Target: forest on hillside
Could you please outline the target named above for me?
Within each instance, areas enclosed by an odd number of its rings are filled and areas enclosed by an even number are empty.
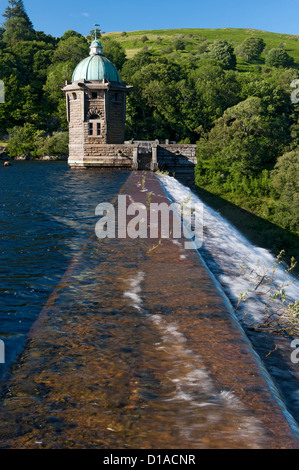
[[[155,49],[148,47],[148,38],[144,34],[139,40],[143,46],[129,59],[121,41],[110,35],[102,35],[103,54],[116,65],[123,80],[134,87],[134,92],[128,96],[126,139],[167,139],[183,143],[197,143],[196,184],[205,189],[255,213],[272,222],[295,233],[299,233],[299,103],[291,102],[292,84],[299,76],[299,65],[281,43],[271,49],[263,38],[251,34],[236,46],[225,39],[208,39],[202,36],[196,38],[196,48],[188,49],[188,43],[195,38],[182,35],[173,37],[171,46],[157,47],[164,41],[157,35]],[[66,155],[68,138],[64,95],[61,89],[66,80],[70,80],[75,66],[88,55],[91,36],[85,37],[72,30],[66,31],[60,39],[34,29],[21,0],[8,0],[3,16],[3,25],[0,29],[0,79],[5,83],[5,103],[0,105],[0,143],[13,158],[19,155],[31,155],[37,158],[47,155]],[[238,68],[240,62],[251,67]],[[128,33],[124,32],[119,36],[125,38]]]

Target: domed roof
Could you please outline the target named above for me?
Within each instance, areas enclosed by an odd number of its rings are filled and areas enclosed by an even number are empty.
[[[113,63],[101,54],[93,54],[88,57],[84,59],[78,64],[73,73],[72,81],[78,81],[83,79],[88,80],[105,80],[116,82],[120,82],[120,77],[116,68]]]
[[[91,48],[93,47],[97,47],[102,48],[101,42],[99,40],[95,39],[91,44],[90,48],[91,46]]]

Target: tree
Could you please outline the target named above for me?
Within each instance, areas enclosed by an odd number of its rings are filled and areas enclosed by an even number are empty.
[[[75,37],[82,38],[83,36],[79,33],[73,30],[67,30],[60,39],[61,40],[65,40],[70,38],[71,37]]]
[[[292,65],[294,61],[294,59],[288,55],[288,54],[284,49],[278,48],[274,48],[269,51],[266,57],[266,64],[273,67],[288,67]]]
[[[71,36],[66,39],[60,40],[56,49],[53,56],[53,63],[61,62],[66,63],[66,62],[70,64],[75,68],[78,63],[86,57],[88,56],[89,52],[89,45],[87,41],[84,37]]]
[[[234,69],[236,66],[236,57],[234,53],[234,47],[225,40],[215,40],[211,45],[209,49],[209,56],[215,59],[223,65],[227,69]]]
[[[120,43],[110,38],[102,38],[102,45],[103,55],[109,59],[115,65],[118,70],[121,70],[126,60],[126,55],[124,50]]]
[[[250,37],[245,39],[243,43],[237,48],[236,49],[237,54],[245,60],[249,62],[253,59],[254,59],[258,58],[264,49],[266,45],[263,39],[259,38],[256,38]]]
[[[220,118],[225,110],[237,104],[240,100],[240,86],[237,81],[235,72],[231,70],[225,71],[220,65],[209,60],[202,60],[200,66],[190,73],[191,86],[195,89],[196,94],[194,98],[197,104],[196,114],[200,119],[200,123],[205,131],[209,130],[217,119]]]
[[[46,80],[48,71],[48,67],[51,65],[51,61],[53,56],[53,50],[51,49],[41,48],[41,49],[37,51],[34,55],[33,62],[33,68],[32,70],[34,75],[37,79],[41,79],[44,81]]]
[[[286,153],[280,157],[278,159],[274,169],[271,174],[271,181],[278,198],[274,219],[278,224],[295,231],[299,231],[299,147],[293,151]]]
[[[150,52],[139,51],[133,58],[125,62],[122,72],[122,76],[124,80],[130,83],[132,78],[135,73],[143,67],[153,62],[154,58]]]
[[[174,47],[176,51],[181,50],[185,50],[186,44],[184,39],[182,38],[176,38],[173,43]]]
[[[7,147],[8,152],[11,157],[14,157],[24,155],[28,155],[34,148],[34,136],[37,129],[31,124],[25,123],[23,127],[17,126],[9,130],[9,139]]]
[[[101,38],[102,34],[104,34],[104,33],[101,29],[96,27],[96,28],[90,31],[90,35],[88,37],[87,35],[87,40],[90,42],[94,40],[95,38],[95,34],[97,38],[97,39]]]
[[[36,149],[35,151],[38,156],[65,156],[68,154],[68,150],[69,136],[68,132],[54,132],[52,136],[45,136],[45,134],[41,132],[37,132],[35,135],[35,141],[34,141]]]
[[[216,121],[215,125],[205,137],[199,141],[197,150],[198,162],[196,170],[196,178],[198,183],[211,184],[217,175],[222,175],[222,180],[218,182],[220,188],[221,183],[229,187],[230,183],[236,184],[236,191],[247,190],[246,185],[250,178],[257,178],[263,170],[273,166],[282,147],[289,135],[288,123],[284,116],[268,116],[261,98],[252,96],[225,111],[222,117]]]
[[[50,66],[48,72],[47,81],[43,88],[49,101],[50,102],[53,114],[51,115],[59,120],[61,127],[65,129],[67,128],[66,116],[65,99],[63,91],[62,93],[62,88],[66,80],[71,80],[72,75],[74,68],[72,64],[68,62],[60,62]]]
[[[18,18],[22,18],[26,22],[24,23],[28,28],[33,29],[33,26],[27,14],[22,0],[8,0],[9,6],[7,6],[4,14],[3,15],[6,20],[4,24],[6,29],[7,25],[7,23],[6,25],[7,20]]]
[[[210,44],[209,41],[205,40],[201,41],[197,47],[197,49],[199,54],[203,54],[203,53],[207,52],[208,48]]]
[[[7,43],[12,47],[16,43],[28,40],[34,40],[35,36],[34,30],[30,27],[29,27],[27,22],[25,18],[19,17],[14,17],[6,20],[5,23],[5,31],[3,34],[3,40]]]

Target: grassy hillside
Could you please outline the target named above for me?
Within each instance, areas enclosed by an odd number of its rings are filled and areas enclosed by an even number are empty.
[[[125,32],[113,32],[102,35],[108,36],[120,42],[123,46],[129,59],[145,46],[157,55],[173,46],[174,40],[183,36],[186,43],[186,50],[177,52],[183,55],[197,52],[200,46],[205,40],[212,42],[217,39],[225,39],[235,47],[242,43],[247,37],[257,37],[262,38],[265,42],[268,50],[275,48],[282,44],[289,55],[293,57],[298,64],[299,62],[299,35],[294,35],[274,33],[251,29],[221,28],[223,29],[178,29]],[[245,63],[238,57],[238,69],[252,69],[252,64]],[[265,57],[262,53],[261,58],[253,63],[263,65]],[[143,42],[144,35],[149,39]]]

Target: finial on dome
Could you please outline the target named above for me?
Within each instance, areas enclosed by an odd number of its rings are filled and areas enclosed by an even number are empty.
[[[95,30],[95,40],[97,40],[97,27]],[[96,25],[96,27],[101,25],[97,24],[94,24],[95,27]]]
[[[98,54],[102,55],[103,54],[102,50],[102,46],[100,41],[97,38],[97,29],[95,29],[95,38],[93,42],[91,43],[90,50],[90,55]],[[98,24],[94,24],[94,26],[101,26]]]

